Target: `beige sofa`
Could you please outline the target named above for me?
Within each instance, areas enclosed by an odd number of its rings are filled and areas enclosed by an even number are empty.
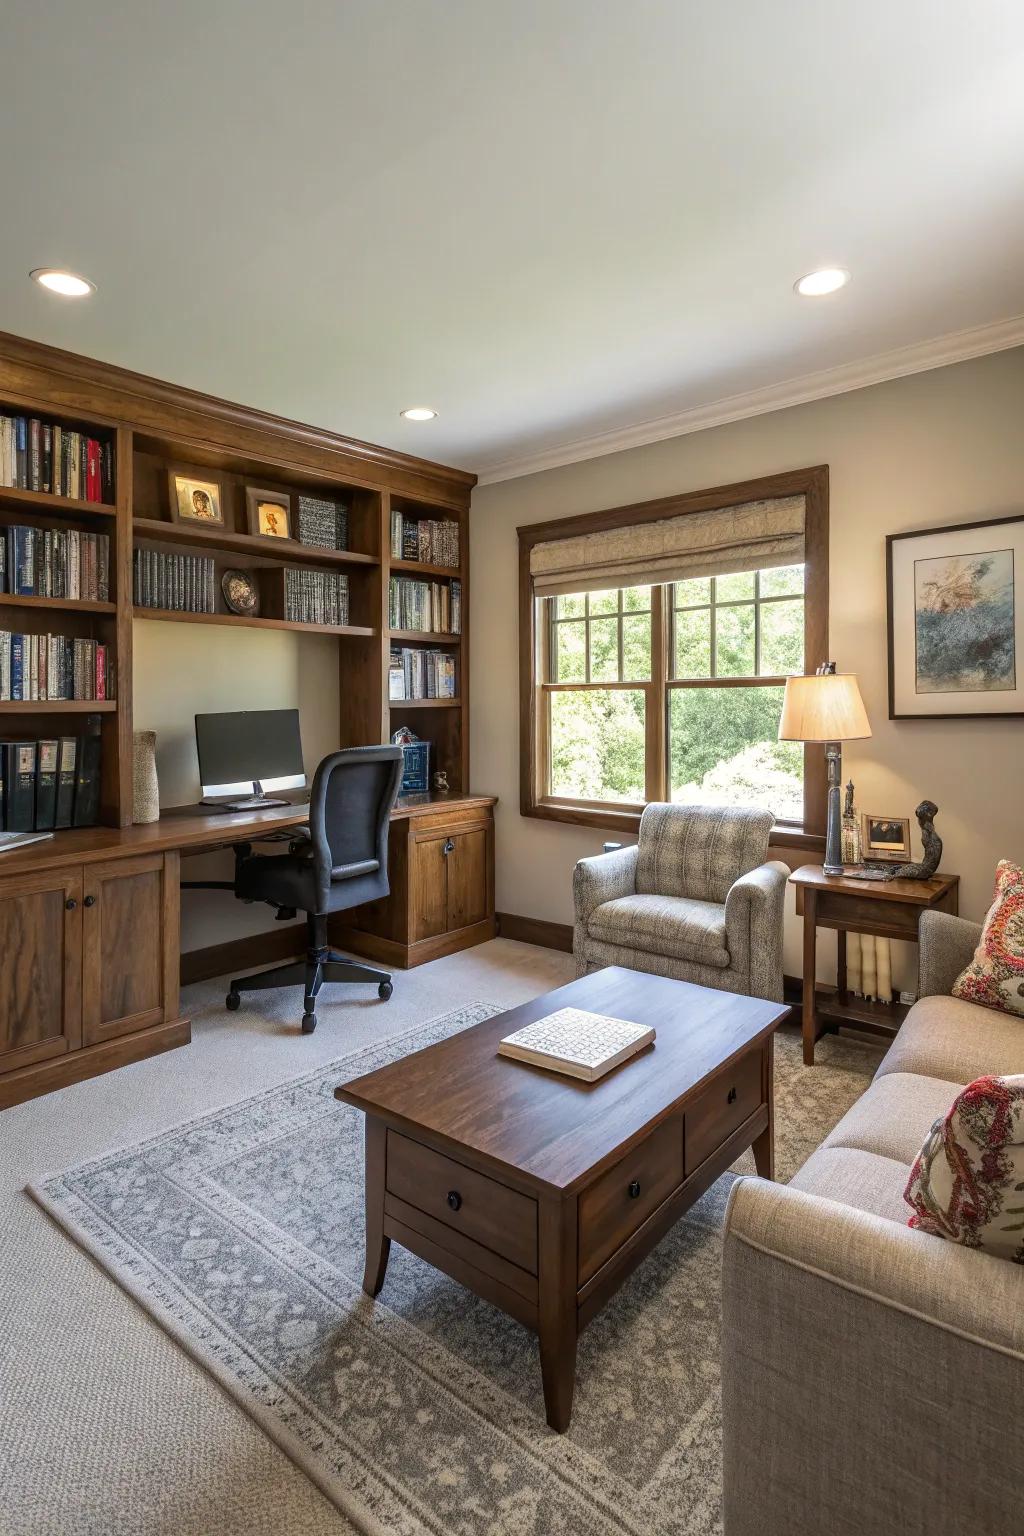
[[[978,942],[977,926],[937,912],[921,922],[921,1000],[913,1007],[868,1090],[787,1186],[741,1178],[732,1191],[725,1224],[722,1337],[725,1536],[971,1536],[1024,1530],[1024,1267],[910,1229],[903,1193],[913,1160],[934,1120],[948,1109],[958,1089],[979,1075],[1024,1073],[1024,1021],[951,998],[949,989]]]

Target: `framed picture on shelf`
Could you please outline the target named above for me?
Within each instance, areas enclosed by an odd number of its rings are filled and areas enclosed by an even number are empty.
[[[291,538],[291,498],[289,492],[246,487],[248,530],[250,534],[268,538]]]
[[[171,520],[176,523],[190,523],[223,528],[225,524],[225,498],[223,481],[215,474],[200,466],[173,465],[168,468],[169,502]]]
[[[891,535],[887,539],[889,714],[892,719],[1024,716],[1024,516],[1018,516]]]
[[[911,855],[909,818],[900,818],[863,813],[862,818],[862,833],[863,859],[868,862],[904,862],[909,860]]]

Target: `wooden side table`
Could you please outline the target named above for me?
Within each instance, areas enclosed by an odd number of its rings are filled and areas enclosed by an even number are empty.
[[[959,876],[938,874],[927,880],[866,881],[846,876],[825,876],[821,865],[807,865],[795,869],[789,878],[796,889],[796,910],[804,924],[802,1030],[804,1063],[813,1065],[815,1042],[826,1029],[844,1024],[874,1033],[895,1034],[907,1013],[907,1007],[899,1002],[881,1003],[853,997],[847,992],[846,935],[850,931],[917,943],[919,919],[923,911],[936,910],[957,914]],[[833,928],[838,934],[837,988],[835,992],[818,990],[816,978],[816,932],[819,927]]]

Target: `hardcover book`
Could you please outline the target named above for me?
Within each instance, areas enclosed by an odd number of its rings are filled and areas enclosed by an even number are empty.
[[[498,1047],[499,1054],[589,1082],[597,1080],[653,1042],[657,1036],[654,1028],[574,1008],[564,1008],[502,1039]]]

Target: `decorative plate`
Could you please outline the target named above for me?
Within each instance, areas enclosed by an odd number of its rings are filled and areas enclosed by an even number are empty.
[[[221,586],[225,602],[230,611],[241,616],[254,616],[258,613],[259,605],[258,589],[248,572],[238,569],[229,569],[222,575]]]

